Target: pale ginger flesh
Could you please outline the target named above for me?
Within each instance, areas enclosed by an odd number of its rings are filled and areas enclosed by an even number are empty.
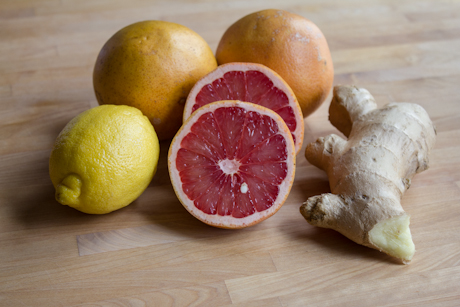
[[[421,106],[411,103],[391,103],[378,110],[373,97],[367,90],[351,86],[336,86],[329,111],[331,123],[349,139],[347,140],[333,134],[319,139],[306,147],[306,158],[310,163],[325,171],[328,175],[331,193],[310,197],[300,208],[301,213],[310,224],[317,226],[336,230],[357,243],[379,250],[399,259],[404,263],[409,263],[416,252],[409,227],[410,219],[401,206],[401,198],[410,185],[412,176],[428,168],[429,154],[435,142],[435,129],[427,113]]]

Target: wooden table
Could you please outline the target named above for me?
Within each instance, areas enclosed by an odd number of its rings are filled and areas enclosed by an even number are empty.
[[[417,0],[401,1],[266,0],[262,1],[208,1],[202,0],[144,1],[1,0],[0,8],[0,306],[68,306],[81,304],[95,306],[385,306],[460,306],[460,3],[456,1]],[[303,15],[316,23],[328,39],[335,68],[335,84],[355,84],[368,89],[376,98],[380,106],[393,101],[417,102],[426,109],[437,126],[437,142],[432,152],[430,169],[416,176],[403,200],[403,205],[411,217],[411,229],[417,251],[411,265],[401,265],[382,253],[357,245],[335,232],[310,226],[299,213],[300,206],[308,197],[329,191],[326,175],[308,163],[301,153],[297,158],[297,171],[294,186],[286,203],[275,216],[253,227],[237,231],[217,229],[204,225],[186,212],[177,199],[170,183],[166,165],[168,142],[162,142],[159,169],[151,184],[138,200],[124,209],[102,216],[87,215],[57,203],[48,173],[48,158],[55,138],[68,121],[81,112],[97,105],[92,86],[92,70],[97,54],[106,40],[119,29],[133,22],[148,19],[160,19],[180,23],[198,32],[215,50],[222,34],[229,25],[246,14],[266,8],[280,8]],[[327,120],[328,105],[324,105],[306,120],[305,144],[337,130]]]

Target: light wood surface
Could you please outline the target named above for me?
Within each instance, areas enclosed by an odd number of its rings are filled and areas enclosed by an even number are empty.
[[[296,0],[231,1],[189,0],[164,1],[146,0],[117,1],[111,0],[78,1],[64,0],[1,0],[0,8],[0,306],[7,306],[201,306],[460,306],[460,2],[453,0],[368,1]],[[307,163],[302,153],[298,157],[295,183],[288,200],[275,216],[251,228],[235,231],[212,228],[196,220],[181,206],[174,193],[168,177],[166,158],[169,143],[163,141],[158,172],[147,190],[132,205],[111,214],[100,216],[87,215],[57,203],[48,173],[48,158],[55,138],[68,121],[81,112],[97,105],[92,87],[92,70],[97,55],[104,42],[120,28],[139,20],[160,19],[180,23],[198,32],[215,50],[221,36],[229,25],[246,14],[266,8],[279,8],[300,14],[310,19],[320,27],[328,40],[335,68],[335,84],[355,84],[368,89],[376,98],[380,106],[393,101],[417,102],[427,110],[437,127],[437,142],[432,152],[430,169],[416,176],[403,200],[403,206],[411,216],[411,229],[417,251],[411,265],[401,265],[382,253],[357,245],[333,231],[311,227],[298,212],[300,206],[308,197],[329,191],[326,174]],[[324,105],[305,121],[305,144],[319,137],[338,131],[327,120],[328,105]]]

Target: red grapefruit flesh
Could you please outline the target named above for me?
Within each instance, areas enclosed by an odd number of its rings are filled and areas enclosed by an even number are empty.
[[[249,63],[229,63],[220,66],[212,72],[202,78],[195,84],[190,93],[185,104],[183,122],[195,111],[199,108],[209,103],[222,100],[237,100],[254,103],[268,108],[279,114],[283,119],[291,132],[295,145],[297,154],[302,146],[304,134],[304,125],[302,112],[295,96],[288,84],[275,72],[269,68],[261,64]]]
[[[183,125],[172,141],[168,155],[168,165],[171,181],[177,196],[186,209],[194,216],[206,224],[222,228],[242,228],[256,224],[276,213],[285,201],[289,193],[294,179],[295,167],[295,148],[291,133],[284,121],[279,115],[269,109],[252,103],[237,101],[218,101],[206,105],[196,110]]]

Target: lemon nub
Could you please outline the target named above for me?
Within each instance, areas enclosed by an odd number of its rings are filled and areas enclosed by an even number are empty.
[[[64,205],[67,205],[71,207],[77,207],[79,204],[79,197],[81,192],[82,182],[81,177],[77,174],[72,173],[68,175],[57,185],[55,197],[58,202]]]

